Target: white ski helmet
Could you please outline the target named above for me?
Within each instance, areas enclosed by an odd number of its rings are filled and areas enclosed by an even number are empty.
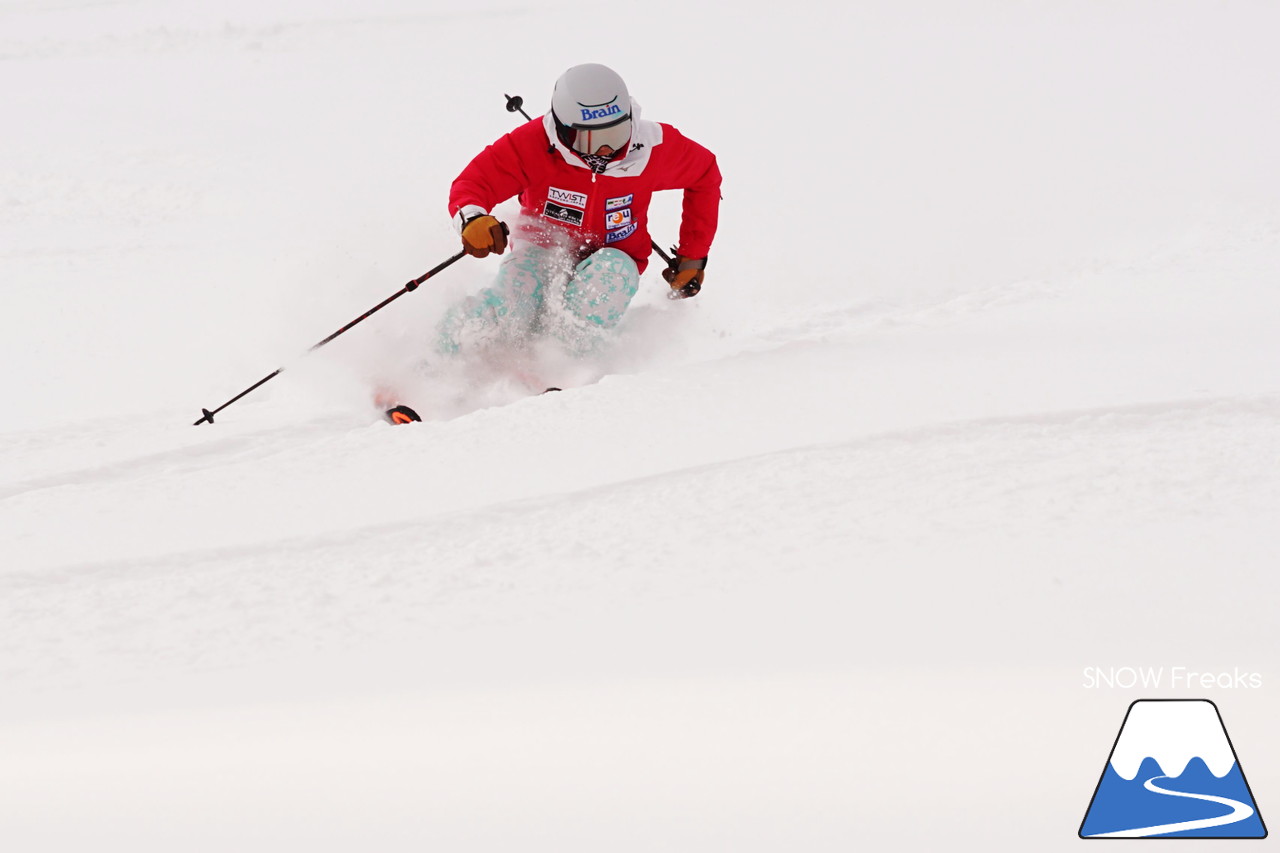
[[[631,135],[632,103],[625,83],[615,71],[601,64],[590,63],[571,67],[558,80],[553,91],[552,111],[561,141],[580,154],[594,155],[605,145],[614,152],[625,151]]]

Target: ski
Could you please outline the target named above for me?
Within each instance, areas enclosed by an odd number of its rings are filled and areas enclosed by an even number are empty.
[[[421,418],[411,407],[402,404],[398,404],[385,410],[384,415],[385,419],[391,423],[397,425],[415,422],[421,422]]]

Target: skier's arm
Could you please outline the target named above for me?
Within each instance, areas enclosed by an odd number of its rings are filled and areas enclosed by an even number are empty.
[[[516,195],[528,186],[529,179],[512,134],[507,134],[478,154],[452,183],[449,200],[449,212],[459,230],[470,220],[489,213],[499,204]]]
[[[664,177],[662,189],[683,189],[684,193],[678,254],[685,258],[706,259],[717,229],[722,177],[715,157],[708,149],[684,136],[669,126],[664,131],[664,145],[670,145],[669,153],[672,159]]]

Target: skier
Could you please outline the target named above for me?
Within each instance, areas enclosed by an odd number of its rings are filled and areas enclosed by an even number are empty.
[[[653,244],[647,229],[647,212],[653,192],[674,189],[684,190],[682,222],[673,266],[662,273],[677,297],[694,296],[700,289],[718,218],[721,177],[714,155],[672,126],[641,119],[622,77],[602,64],[583,64],[567,69],[554,86],[551,110],[500,138],[473,159],[451,185],[449,208],[467,254],[481,258],[507,250],[508,228],[491,213],[497,205],[518,194],[521,214],[510,233],[511,251],[501,264],[494,284],[448,311],[440,326],[440,350],[452,353],[467,345],[500,342],[525,346],[536,336],[551,336],[575,353],[589,352],[621,319],[636,292]]]

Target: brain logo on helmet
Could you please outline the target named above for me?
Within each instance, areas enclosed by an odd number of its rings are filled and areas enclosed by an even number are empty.
[[[585,122],[617,115],[621,114],[623,111],[615,102],[606,107],[591,108],[583,106],[581,110],[581,120]]]

